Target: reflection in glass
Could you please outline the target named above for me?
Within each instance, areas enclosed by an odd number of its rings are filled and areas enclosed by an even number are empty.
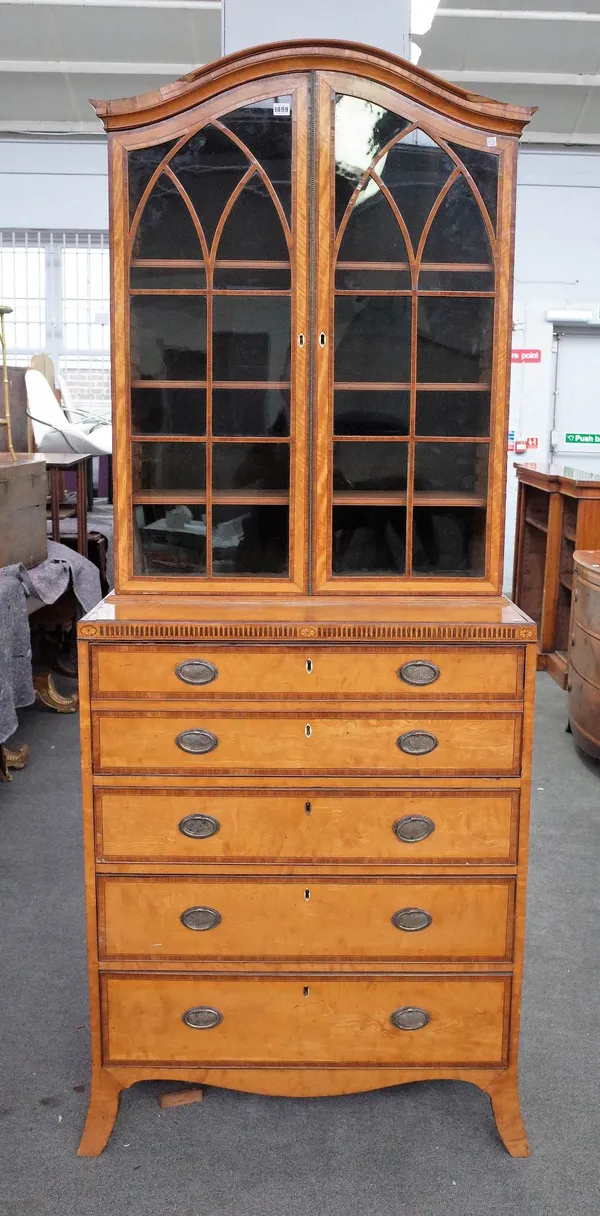
[[[481,194],[494,228],[496,228],[498,184],[498,172],[499,160],[498,156],[479,149],[468,148],[454,143],[448,144],[459,157],[472,177]]]
[[[127,158],[128,168],[129,209],[130,222],[132,220],[142,195],[154,172],[167,154],[175,145],[175,139],[158,145],[130,151]]]
[[[370,101],[346,95],[337,95],[335,101],[335,206],[337,230],[349,200],[362,175],[378,152],[396,135],[410,125],[409,120],[388,111]]]
[[[204,380],[206,376],[206,301],[204,297],[167,296],[133,296],[130,301],[131,347],[131,378],[154,380]]]
[[[212,449],[213,471],[213,490],[218,491],[237,491],[241,490],[264,491],[287,491],[289,487],[289,447],[287,443],[259,444],[224,444],[214,443]]]
[[[252,381],[287,381],[290,373],[290,299],[285,297],[241,296],[215,296],[213,307],[213,375],[215,380]]]
[[[412,243],[415,250],[432,207],[441,189],[456,166],[450,157],[424,132],[418,130],[410,133],[389,151],[385,159],[378,167],[378,171],[398,207],[407,226]]]
[[[337,289],[360,291],[372,291],[380,289],[387,290],[411,290],[411,277],[409,269],[393,270],[350,269],[340,268],[338,263],[335,285]]]
[[[273,98],[252,102],[246,106],[221,117],[222,124],[238,136],[261,165],[275,189],[289,221],[291,210],[292,103],[291,95],[284,95]]]
[[[413,515],[413,547],[412,568],[415,575],[440,575],[464,577],[484,577],[486,509],[466,507],[443,508],[433,507],[415,507]]]
[[[437,209],[424,245],[423,258],[424,262],[462,262],[485,263],[491,261],[491,249],[481,210],[466,179],[461,175],[451,186]]]
[[[289,435],[290,407],[290,390],[241,388],[243,389],[213,389],[213,434],[223,436],[259,436],[284,437]]]
[[[133,442],[132,447],[133,491],[167,491],[171,492],[202,491],[205,487],[205,443]]]
[[[132,256],[137,259],[202,259],[203,253],[200,240],[187,206],[172,179],[162,172],[156,181],[147,199],[140,217],[134,240]]]
[[[255,575],[259,577],[278,576],[288,576],[289,533],[289,510],[287,506],[248,505],[244,506],[213,506],[213,576]]]
[[[344,442],[334,444],[333,463],[333,491],[405,491],[407,482],[407,469],[408,447],[407,443],[392,443]]]
[[[344,261],[392,261],[405,262],[408,257],[404,236],[388,200],[373,180],[368,178],[357,198],[345,227],[339,250],[339,260]]]
[[[332,551],[333,573],[339,575],[403,575],[405,571],[406,545],[406,511],[405,507],[333,506],[333,547]]]
[[[141,574],[181,576],[206,574],[206,518],[204,506],[197,506],[153,504],[133,507],[134,541],[134,574]]]
[[[345,382],[407,382],[410,377],[410,353],[411,307],[410,297],[394,296],[338,296],[335,301],[335,380]]]
[[[469,292],[473,291],[494,292],[495,280],[493,271],[471,271],[467,272],[445,271],[429,271],[421,269],[419,275],[418,290],[423,291],[450,291]]]
[[[157,388],[149,386],[131,389],[131,428],[133,434],[152,434],[201,436],[205,434],[206,426],[206,394],[204,388],[185,389],[167,388]]]
[[[271,196],[261,178],[255,173],[236,199],[225,221],[217,247],[219,259],[238,259],[288,261],[290,254],[280,219]]]
[[[177,268],[132,266],[130,273],[130,284],[132,289],[159,290],[197,290],[206,288],[206,272],[204,268]]]
[[[240,267],[220,267],[218,261],[214,270],[213,283],[215,288],[226,289],[242,289],[246,290],[254,288],[263,289],[290,290],[290,269],[246,266]]]
[[[213,126],[208,125],[195,133],[179,150],[170,162],[170,167],[187,193],[198,216],[207,241],[210,246],[223,210],[230,196],[250,166],[248,158],[228,135]]]
[[[420,297],[418,311],[417,362],[417,381],[439,383],[466,382],[484,382],[489,379],[491,368],[494,300],[478,298],[440,297]]]
[[[469,391],[443,392],[445,391],[417,391],[416,416],[416,435],[465,436],[475,436],[488,437],[490,432],[490,392]]]
[[[336,389],[334,393],[334,435],[407,435],[409,429],[410,395],[406,390],[362,390],[358,389],[346,390]]]
[[[415,493],[432,491],[472,493],[485,496],[487,485],[488,445],[468,443],[426,443],[418,442],[415,446],[414,485]]]

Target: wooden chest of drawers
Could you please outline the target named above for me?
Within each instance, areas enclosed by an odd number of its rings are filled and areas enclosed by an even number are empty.
[[[81,1152],[98,1153],[110,1133],[121,1088],[149,1077],[185,1079],[270,1094],[311,1095],[353,1092],[431,1076],[470,1079],[490,1093],[500,1134],[511,1154],[527,1152],[518,1106],[516,1064],[521,976],[535,630],[521,612],[490,604],[477,625],[446,622],[469,616],[469,608],[447,605],[444,622],[427,626],[432,642],[336,644],[301,638],[303,605],[297,605],[288,643],[194,642],[197,626],[178,624],[178,640],[154,640],[170,628],[151,621],[120,623],[107,603],[80,625],[85,804],[94,1052],[94,1092]],[[402,629],[407,637],[424,631],[409,622]],[[313,600],[310,619],[326,611]]]
[[[600,550],[583,550],[575,553],[574,558],[575,581],[568,658],[569,723],[577,746],[594,759],[600,759]]]

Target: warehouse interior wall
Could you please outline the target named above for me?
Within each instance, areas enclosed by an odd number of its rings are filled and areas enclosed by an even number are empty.
[[[511,589],[516,497],[515,459],[549,461],[554,384],[553,324],[546,320],[546,310],[559,308],[600,310],[600,243],[597,236],[600,211],[600,149],[523,146],[520,151],[517,197],[513,347],[540,350],[540,362],[512,365],[510,427],[517,438],[537,439],[537,447],[518,457],[508,452],[505,590]],[[106,143],[104,138],[19,137],[3,139],[0,145],[0,227],[4,229],[105,231],[108,227]]]

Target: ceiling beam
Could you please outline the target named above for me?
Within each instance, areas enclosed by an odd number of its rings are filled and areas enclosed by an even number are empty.
[[[600,87],[600,74],[590,75],[591,74],[507,71],[491,69],[482,70],[468,69],[449,69],[428,67],[427,70],[449,81],[461,83],[469,82],[474,83],[549,85],[555,87]]]
[[[222,7],[221,0],[0,0],[0,8],[9,5],[22,7],[48,6],[53,8],[70,7],[91,8],[89,7],[126,9],[135,8],[171,9],[210,11],[220,12]]]
[[[438,8],[435,15],[436,22],[439,18],[490,19],[495,20],[500,19],[534,21],[591,22],[600,22],[600,12],[590,12],[539,10],[452,8]]]
[[[0,73],[11,73],[32,74],[39,73],[56,74],[133,75],[165,75],[172,79],[181,77],[200,65],[188,63],[184,64],[136,62],[74,61],[29,60],[0,60]]]

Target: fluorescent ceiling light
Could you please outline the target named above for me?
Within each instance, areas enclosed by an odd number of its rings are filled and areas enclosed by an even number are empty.
[[[411,40],[410,47],[410,59],[413,64],[418,64],[422,51],[422,49],[419,45],[412,41]]]
[[[588,323],[594,320],[594,314],[592,310],[574,309],[554,309],[546,311],[546,321],[556,323]]]
[[[421,35],[426,33],[431,27],[435,15],[439,5],[440,0],[411,0],[411,34]]]

